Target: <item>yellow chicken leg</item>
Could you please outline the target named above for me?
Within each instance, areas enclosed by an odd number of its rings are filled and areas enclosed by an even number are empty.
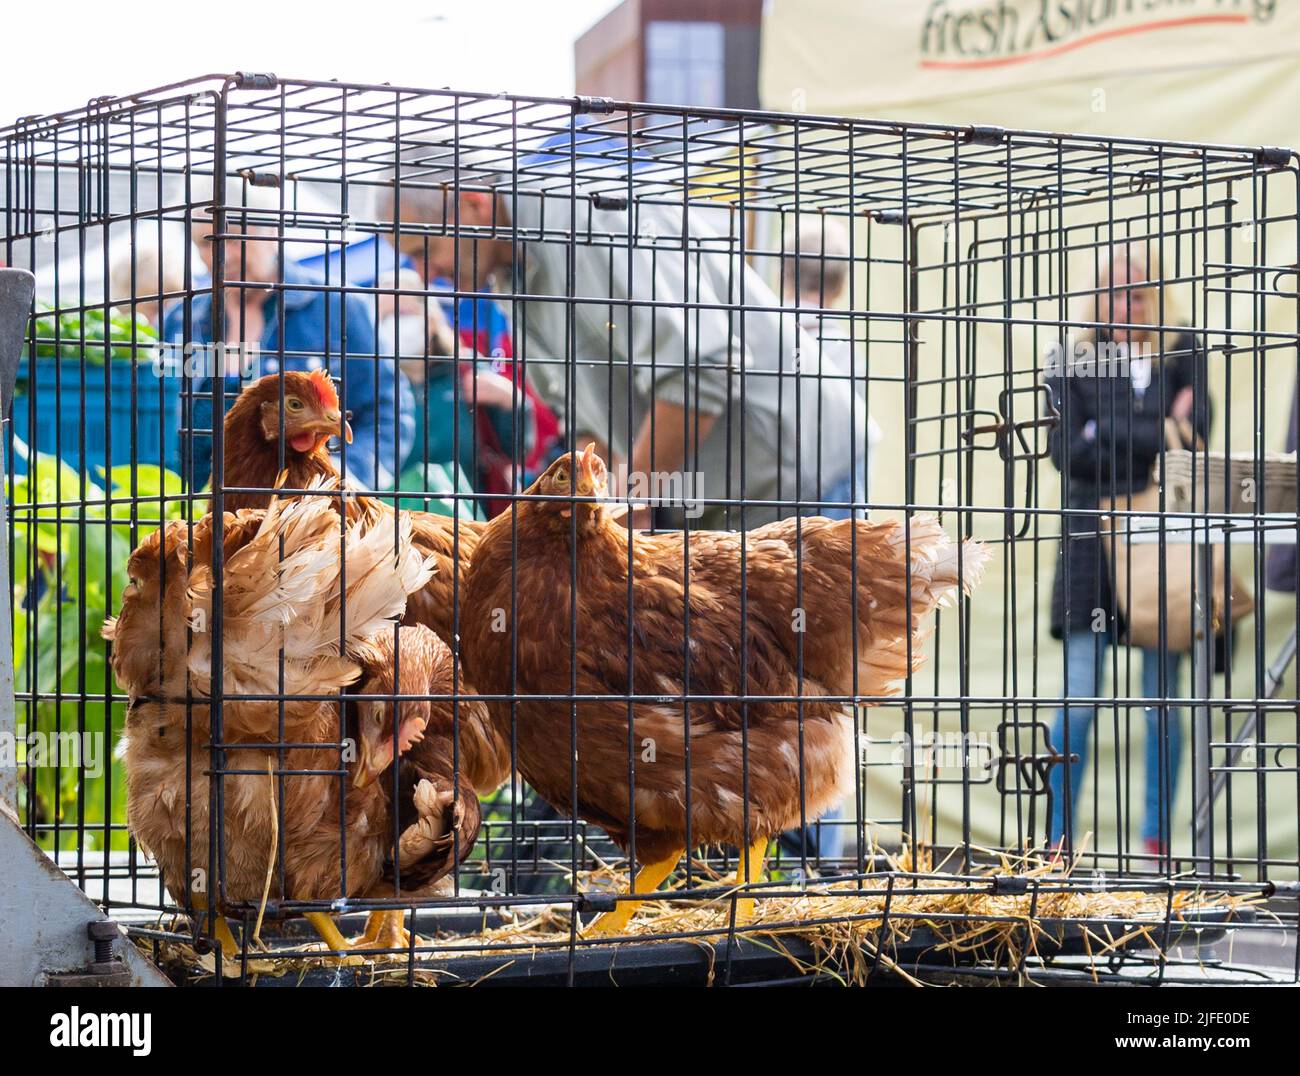
[[[330,915],[322,912],[309,912],[304,915],[315,929],[328,948],[342,955],[328,954],[327,958],[348,965],[365,963],[363,957],[348,954],[351,945],[342,935]]]
[[[768,840],[764,838],[756,841],[749,847],[747,860],[743,853],[737,869],[736,886],[741,887],[760,881],[764,869]],[[749,922],[753,917],[755,909],[755,900],[750,897],[741,897],[736,900],[736,924],[741,925]]]
[[[238,960],[240,955],[240,948],[234,937],[224,916],[216,915],[214,923],[213,938],[220,943],[224,960]],[[193,895],[193,906],[196,913],[206,913],[208,909],[206,894]],[[198,916],[205,920],[207,916]]]
[[[642,902],[637,900],[618,901],[614,911],[603,913],[594,920],[583,933],[583,937],[609,935],[621,932],[628,924]],[[643,865],[637,874],[631,888],[632,893],[646,893],[654,891],[673,871],[686,849],[682,849],[659,861]]]
[[[405,912],[401,909],[374,911],[368,916],[365,929],[362,935],[351,943],[353,949],[405,949],[409,947],[411,939],[404,925]]]

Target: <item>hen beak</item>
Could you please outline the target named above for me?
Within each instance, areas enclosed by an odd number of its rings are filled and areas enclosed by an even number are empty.
[[[358,758],[353,779],[354,788],[363,788],[372,784],[377,777],[388,768],[392,760],[392,743],[391,736],[378,737],[363,731],[358,740]]]
[[[343,438],[350,445],[353,439],[351,427],[339,410],[333,409],[318,413],[317,417],[310,419],[304,424],[298,427],[298,432],[289,437],[291,445],[299,451],[306,452],[319,450],[329,439],[340,435],[340,426]]]
[[[343,440],[350,445],[353,440],[353,434],[349,423],[339,410],[331,410],[324,413],[320,429],[332,436],[338,435],[341,424]]]
[[[391,731],[365,729],[360,733],[358,745],[358,758],[353,780],[354,787],[363,788],[372,783],[391,766],[394,760],[394,743]],[[428,713],[417,713],[403,719],[398,729],[397,756],[403,754],[422,739],[429,719]]]

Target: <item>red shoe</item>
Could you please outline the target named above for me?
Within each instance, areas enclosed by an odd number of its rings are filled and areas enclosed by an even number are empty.
[[[1044,851],[1050,865],[1062,863],[1065,859],[1066,843],[1064,835],[1051,842],[1047,846]]]
[[[1143,839],[1143,843],[1144,849],[1147,855],[1154,858],[1162,858],[1167,856],[1168,850],[1166,846],[1157,838],[1148,837]]]

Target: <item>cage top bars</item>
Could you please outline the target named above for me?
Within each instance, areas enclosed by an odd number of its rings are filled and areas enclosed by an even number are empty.
[[[653,105],[590,97],[548,98],[371,84],[282,79],[270,74],[209,75],[123,97],[95,99],[82,108],[42,117],[28,116],[0,129],[0,139],[29,164],[92,166],[112,170],[204,171],[221,145],[228,174],[242,174],[252,182],[390,182],[394,141],[407,147],[416,165],[402,170],[405,185],[499,185],[509,176],[537,190],[566,188],[579,179],[588,198],[625,196],[629,170],[635,170],[637,197],[681,201],[687,189],[754,210],[793,209],[921,218],[988,214],[1125,194],[1162,191],[1291,166],[1296,154],[1281,147],[1211,146],[1175,141],[846,118],[807,114]]]

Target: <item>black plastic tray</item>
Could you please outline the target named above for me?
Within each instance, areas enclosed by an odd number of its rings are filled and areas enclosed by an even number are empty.
[[[628,942],[567,945],[561,937],[555,947],[503,951],[487,955],[416,957],[414,977],[443,985],[512,986],[595,986],[836,985],[854,978],[850,968],[823,960],[816,971],[819,959],[810,943],[789,934],[774,938],[725,935],[697,941]],[[890,961],[919,978],[956,973],[995,958],[994,947],[959,954],[939,947],[944,939],[930,928],[916,927],[909,939],[887,950],[888,962],[862,952],[860,961],[873,985],[904,985],[907,981],[890,966]],[[1254,909],[1205,909],[1193,925],[1173,920],[1167,931],[1157,922],[1150,941],[1141,936],[1130,939],[1116,950],[1116,956],[1178,946],[1204,946],[1221,939],[1235,926],[1255,922]],[[283,975],[258,975],[256,986],[317,986],[368,985],[376,980],[371,967],[337,968],[322,964],[301,972],[296,968]],[[1089,955],[1082,925],[1071,921],[1041,919],[1037,947],[1038,961]],[[483,921],[478,916],[419,914],[416,933],[450,944],[459,936],[471,940]],[[1118,918],[1089,924],[1092,934],[1117,938],[1152,922]],[[382,981],[396,985],[406,981],[407,962],[398,958],[383,967]],[[311,933],[300,919],[285,923],[285,944],[298,944]],[[211,976],[194,979],[186,969],[171,968],[175,981],[214,986]],[[345,934],[360,933],[363,917],[344,916],[339,925]],[[1110,961],[1098,960],[1099,969]]]

